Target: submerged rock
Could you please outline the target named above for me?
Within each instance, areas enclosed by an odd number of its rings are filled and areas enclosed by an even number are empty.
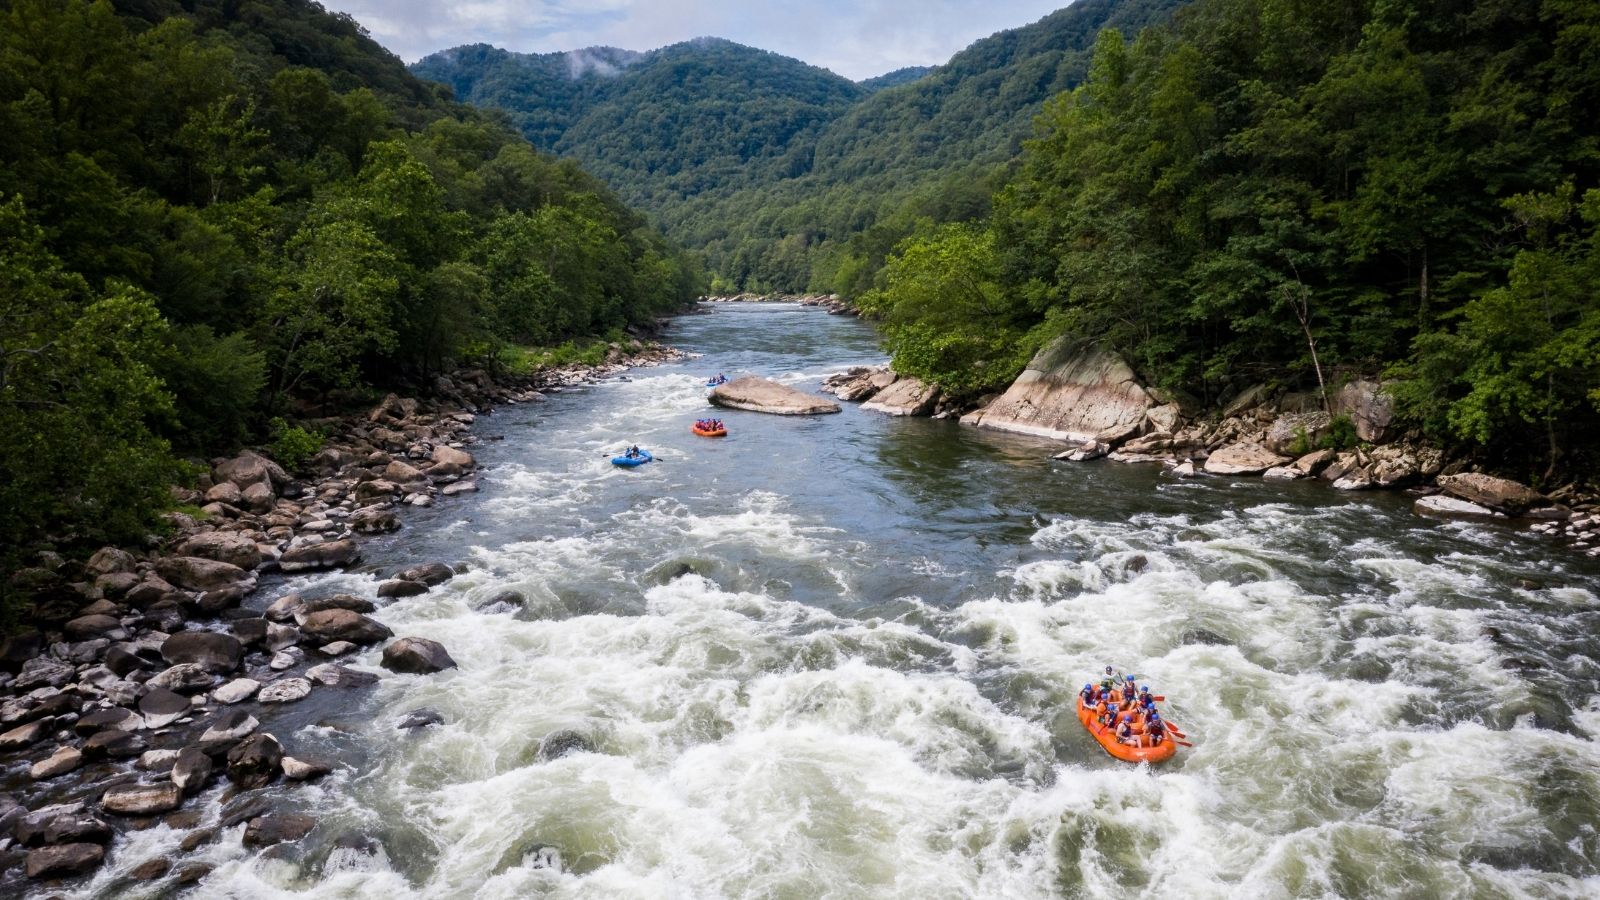
[[[716,387],[710,394],[709,401],[720,407],[782,415],[811,415],[837,413],[842,410],[838,404],[774,381],[753,376],[745,376]]]

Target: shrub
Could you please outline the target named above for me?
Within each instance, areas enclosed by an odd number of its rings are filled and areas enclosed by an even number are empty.
[[[271,439],[267,449],[273,459],[290,471],[297,471],[322,448],[324,436],[299,426],[290,426],[281,416],[271,419],[270,428]]]

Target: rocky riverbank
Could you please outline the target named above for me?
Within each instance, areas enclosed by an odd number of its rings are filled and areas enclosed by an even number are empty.
[[[735,295],[703,296],[697,299],[701,302],[714,303],[743,303],[778,302],[797,303],[801,305],[821,307],[831,314],[838,315],[859,315],[859,311],[852,305],[837,294],[768,294],[742,293]]]
[[[195,487],[177,491],[179,501],[199,513],[171,513],[172,536],[148,548],[103,548],[82,564],[47,555],[15,580],[36,598],[23,629],[0,642],[0,889],[19,896],[28,880],[48,882],[92,872],[118,851],[122,834],[160,824],[186,832],[181,851],[191,853],[233,829],[251,847],[295,842],[317,828],[317,818],[283,808],[281,785],[315,780],[335,770],[341,762],[299,756],[293,742],[265,730],[277,711],[323,691],[346,692],[375,685],[382,675],[341,663],[360,649],[394,638],[372,615],[381,603],[401,602],[456,577],[456,567],[429,561],[378,574],[378,603],[346,593],[287,594],[263,609],[247,603],[261,578],[359,565],[362,537],[403,528],[405,507],[429,506],[478,489],[472,425],[496,406],[535,402],[566,386],[681,357],[677,350],[637,342],[613,346],[604,365],[545,371],[513,382],[498,382],[476,369],[439,377],[427,399],[388,396],[370,411],[318,422],[329,436],[319,452],[294,473],[256,450],[214,461]],[[384,647],[381,666],[395,673],[430,674],[455,666],[446,648],[421,636],[403,636]],[[130,879],[168,880],[173,888],[205,878],[209,865],[179,857],[132,861]],[[220,780],[219,810],[203,810],[190,801]],[[430,717],[421,713],[395,725],[421,728]]]
[[[1511,520],[1559,538],[1578,551],[1600,557],[1600,496],[1586,486],[1568,485],[1545,494],[1518,482],[1479,471],[1397,428],[1392,402],[1377,381],[1353,380],[1332,393],[1326,405],[1317,393],[1291,393],[1264,385],[1247,387],[1219,409],[1209,411],[1139,384],[1132,369],[1113,353],[1058,341],[1042,350],[1006,392],[963,407],[916,378],[897,375],[887,367],[857,368],[825,379],[823,390],[885,414],[959,418],[962,424],[1044,437],[1064,443],[1056,459],[1077,462],[1106,458],[1116,462],[1161,464],[1175,477],[1256,476],[1272,480],[1319,479],[1337,491],[1403,490],[1413,494],[1415,511],[1421,515]]]

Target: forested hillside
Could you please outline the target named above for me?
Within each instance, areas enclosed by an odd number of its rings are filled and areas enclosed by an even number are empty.
[[[591,175],[537,152],[499,118],[449,101],[370,40],[355,23],[306,0],[83,2],[79,0],[14,0],[0,11],[0,542],[0,567],[47,534],[72,543],[138,538],[181,470],[176,455],[213,453],[284,429],[270,424],[296,402],[342,389],[416,384],[457,362],[494,366],[506,349],[604,334],[679,307],[699,286],[691,265]]]
[[[922,218],[967,219],[984,214],[998,168],[1015,157],[1045,99],[1081,81],[1095,36],[1103,26],[1134,32],[1166,18],[1184,0],[1081,0],[1037,22],[978,41],[932,72],[891,87],[906,75],[898,72],[859,84],[788,58],[722,41],[700,40],[625,59],[604,72],[569,65],[575,54],[521,55],[480,47],[459,48],[429,57],[412,67],[418,75],[446,83],[468,102],[504,109],[533,141],[580,162],[661,223],[672,238],[704,251],[718,289],[839,290],[852,294],[869,287],[887,251]]]
[[[1428,435],[1543,479],[1593,462],[1600,374],[1600,5],[1572,0],[1503,0],[1491,3],[1288,0],[1197,0],[1172,27],[1152,28],[1130,43],[1113,30],[1099,36],[1088,83],[1050,102],[1016,176],[996,196],[993,214],[979,222],[927,227],[890,260],[886,287],[863,298],[865,307],[882,315],[897,367],[971,396],[1005,385],[1041,341],[1062,333],[1107,343],[1124,352],[1146,378],[1204,406],[1251,382],[1278,380],[1315,391],[1333,389],[1350,374],[1387,374],[1410,422]]]

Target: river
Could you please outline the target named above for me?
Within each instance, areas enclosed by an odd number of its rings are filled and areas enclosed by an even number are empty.
[[[757,373],[813,390],[826,373],[883,360],[869,325],[796,306],[729,304],[676,321],[666,340],[704,357],[620,376],[479,419],[483,492],[409,514],[404,531],[368,544],[368,561],[384,568],[435,560],[469,564],[470,572],[378,614],[396,633],[439,639],[461,666],[438,676],[386,676],[378,688],[334,703],[328,688],[269,726],[295,754],[336,762],[335,775],[281,796],[321,821],[300,845],[246,852],[236,829],[191,855],[217,867],[192,896],[346,898],[711,897],[1568,897],[1600,895],[1600,603],[1596,568],[1541,538],[1508,527],[1422,520],[1398,494],[1340,495],[1319,484],[1167,477],[1158,466],[1052,463],[1049,444],[935,421],[890,418],[847,404],[841,415],[799,419],[727,411],[728,439],[691,436],[712,373]],[[1195,745],[1156,769],[1113,761],[1085,734],[1070,710],[1075,690],[1108,663],[1142,674]],[[376,593],[370,573],[294,578],[251,600],[261,606],[286,590]],[[133,863],[171,847],[174,831],[136,832],[118,858]],[[584,734],[594,751],[541,758],[540,740],[564,729]],[[630,472],[606,460],[631,441],[653,450],[660,461]],[[395,722],[422,706],[440,712],[443,725],[401,732]],[[486,604],[507,589],[525,595],[523,606]]]

